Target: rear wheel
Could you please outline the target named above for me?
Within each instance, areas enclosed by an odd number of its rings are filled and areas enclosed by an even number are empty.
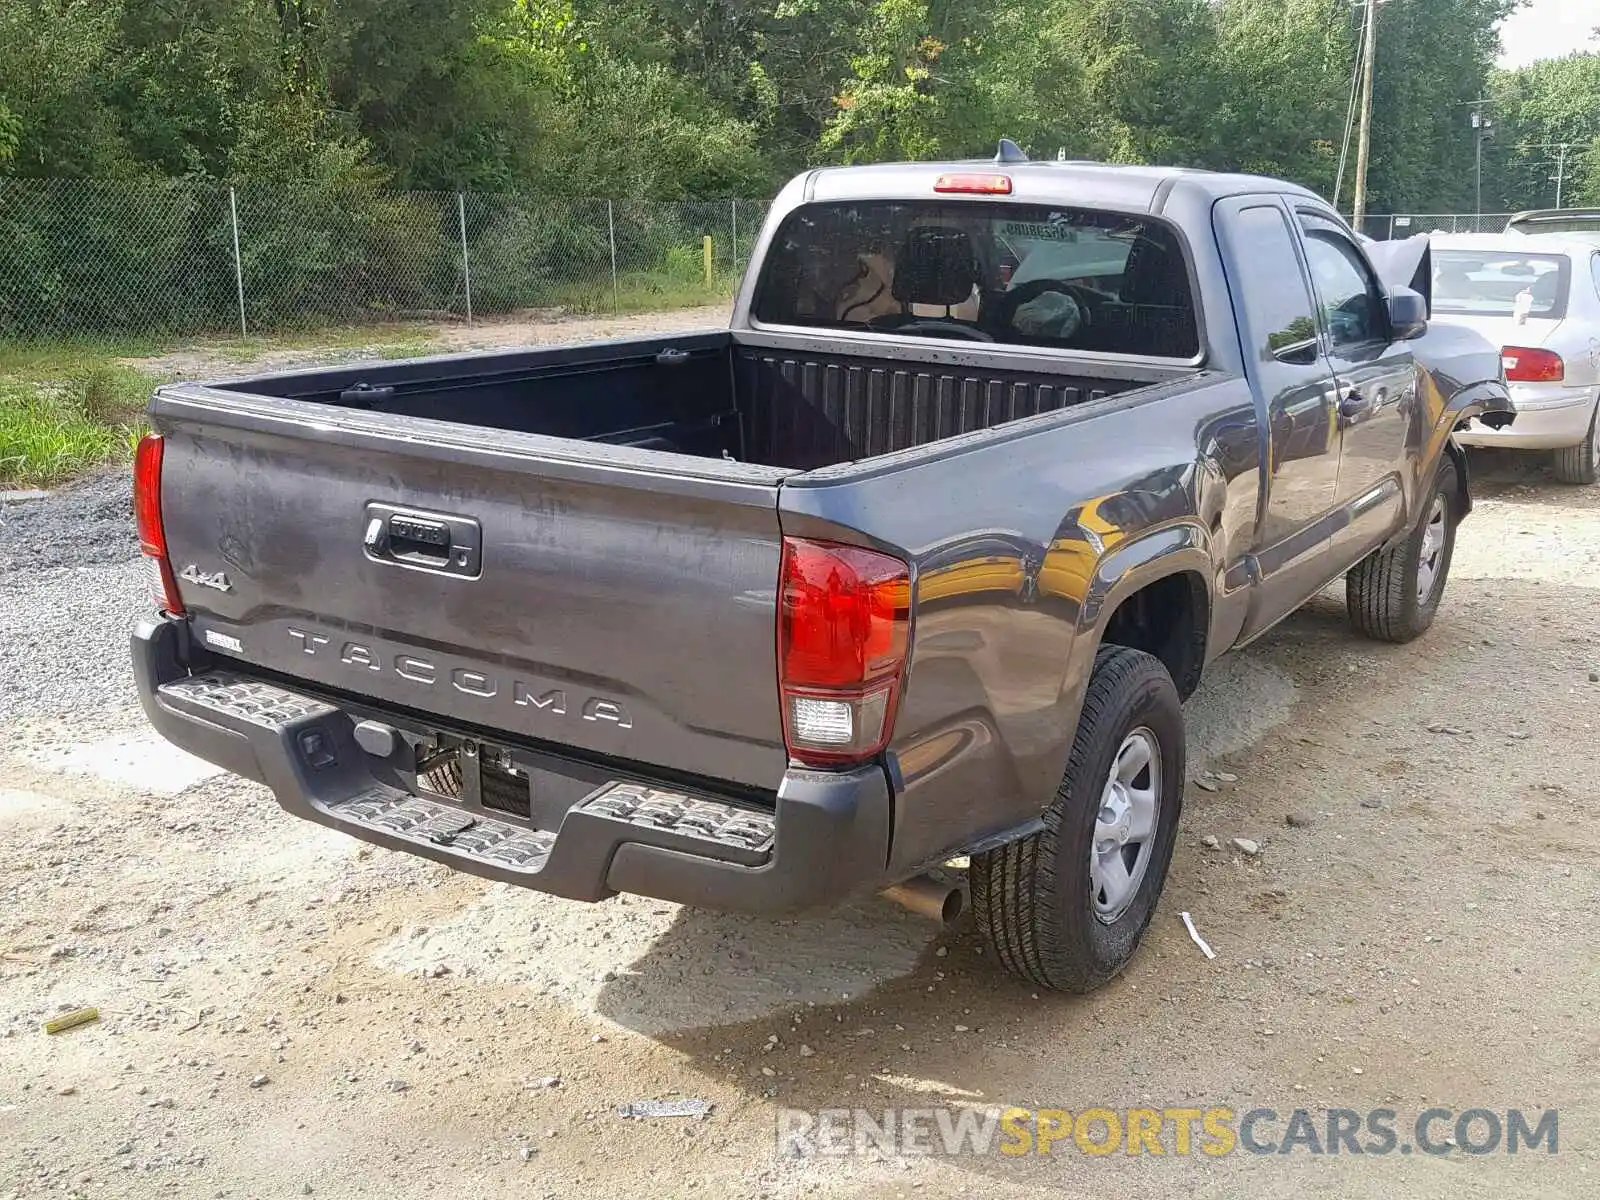
[[[1066,771],[1039,833],[972,858],[970,878],[975,917],[986,941],[1006,969],[1036,984],[1063,991],[1088,992],[1106,983],[1129,961],[1152,917],[1169,867],[1182,804],[1185,764],[1184,725],[1176,687],[1162,662],[1150,655],[1120,646],[1100,649]]]
[[[1447,457],[1436,476],[1435,486],[1424,507],[1421,521],[1404,542],[1370,555],[1347,574],[1347,608],[1352,625],[1366,636],[1399,644],[1417,639],[1431,627],[1446,587],[1459,519],[1459,489],[1455,464]]]
[[[1600,482],[1600,405],[1591,421],[1587,438],[1579,445],[1555,451],[1553,466],[1555,476],[1560,482],[1581,485],[1590,485]]]

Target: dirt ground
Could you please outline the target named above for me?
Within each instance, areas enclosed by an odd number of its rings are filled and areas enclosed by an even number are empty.
[[[487,884],[292,820],[260,788],[209,772],[152,740],[122,676],[60,708],[38,699],[12,712],[0,778],[0,1197],[748,1197],[1594,1197],[1600,1184],[1600,489],[1565,489],[1507,459],[1480,459],[1479,508],[1463,528],[1445,607],[1431,635],[1409,648],[1380,647],[1354,638],[1332,593],[1216,668],[1187,714],[1206,789],[1191,785],[1171,878],[1148,938],[1127,973],[1090,998],[1041,994],[994,971],[969,924],[943,931],[877,900],[803,920],[767,923],[630,898],[587,907]],[[1048,1156],[778,1158],[773,1134],[777,1109],[910,1106],[1328,1108],[1423,1108],[1560,1109],[1558,1154],[1082,1156],[1067,1144]],[[131,564],[74,569],[85,630],[99,607],[117,642],[139,570]],[[641,1099],[704,1098],[716,1106],[708,1119],[623,1120],[616,1106]],[[47,1016],[96,1004],[102,1020],[54,1037],[40,1031]],[[72,673],[87,650],[68,639],[29,652]],[[1178,919],[1186,910],[1218,955],[1205,960]],[[1254,858],[1229,845],[1238,836],[1260,843]],[[0,601],[31,603],[20,581]]]
[[[324,364],[390,356],[397,347],[408,355],[441,354],[589,340],[727,325],[728,305],[711,305],[664,312],[649,312],[609,316],[582,316],[544,310],[464,324],[438,324],[407,326],[377,326],[365,331],[344,330],[344,337],[319,346],[315,336],[305,345],[221,341],[155,355],[120,360],[162,379],[210,379],[312,367]],[[355,336],[355,343],[340,344]]]

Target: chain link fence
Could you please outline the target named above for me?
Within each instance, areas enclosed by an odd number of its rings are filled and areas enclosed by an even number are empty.
[[[1502,233],[1514,213],[1487,214],[1412,214],[1368,215],[1364,220],[1361,232],[1376,240],[1391,240],[1408,238],[1419,234]]]
[[[185,182],[0,180],[0,341],[260,333],[396,321],[463,322],[539,309],[598,313],[673,309],[725,301],[731,295],[766,210],[766,203],[740,200],[665,202],[564,199],[512,194],[385,192],[326,185],[201,185]]]

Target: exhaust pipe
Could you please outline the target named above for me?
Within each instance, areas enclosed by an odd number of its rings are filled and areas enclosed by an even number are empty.
[[[881,892],[883,897],[917,914],[939,922],[948,924],[956,920],[965,909],[966,898],[964,889],[960,885],[943,881],[929,874],[921,874]]]

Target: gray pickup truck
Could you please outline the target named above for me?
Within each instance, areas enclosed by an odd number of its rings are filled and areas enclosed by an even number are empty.
[[[994,162],[812,170],[775,201],[725,330],[327,369],[157,390],[135,468],[138,527],[160,611],[133,634],[134,665],[149,720],[178,746],[268,786],[291,814],[497,880],[593,902],[623,891],[717,909],[779,914],[881,890],[949,917],[962,897],[924,872],[965,855],[976,922],[1005,967],[1041,985],[1082,991],[1106,982],[1130,957],[1152,916],[1172,855],[1186,783],[1183,702],[1215,657],[1260,635],[1342,575],[1355,628],[1391,642],[1417,638],[1434,620],[1469,497],[1466,463],[1451,434],[1470,419],[1509,420],[1498,349],[1429,324],[1415,254],[1391,283],[1331,208],[1310,192],[1270,179],[1137,167],[1026,161],[1007,145]]]

